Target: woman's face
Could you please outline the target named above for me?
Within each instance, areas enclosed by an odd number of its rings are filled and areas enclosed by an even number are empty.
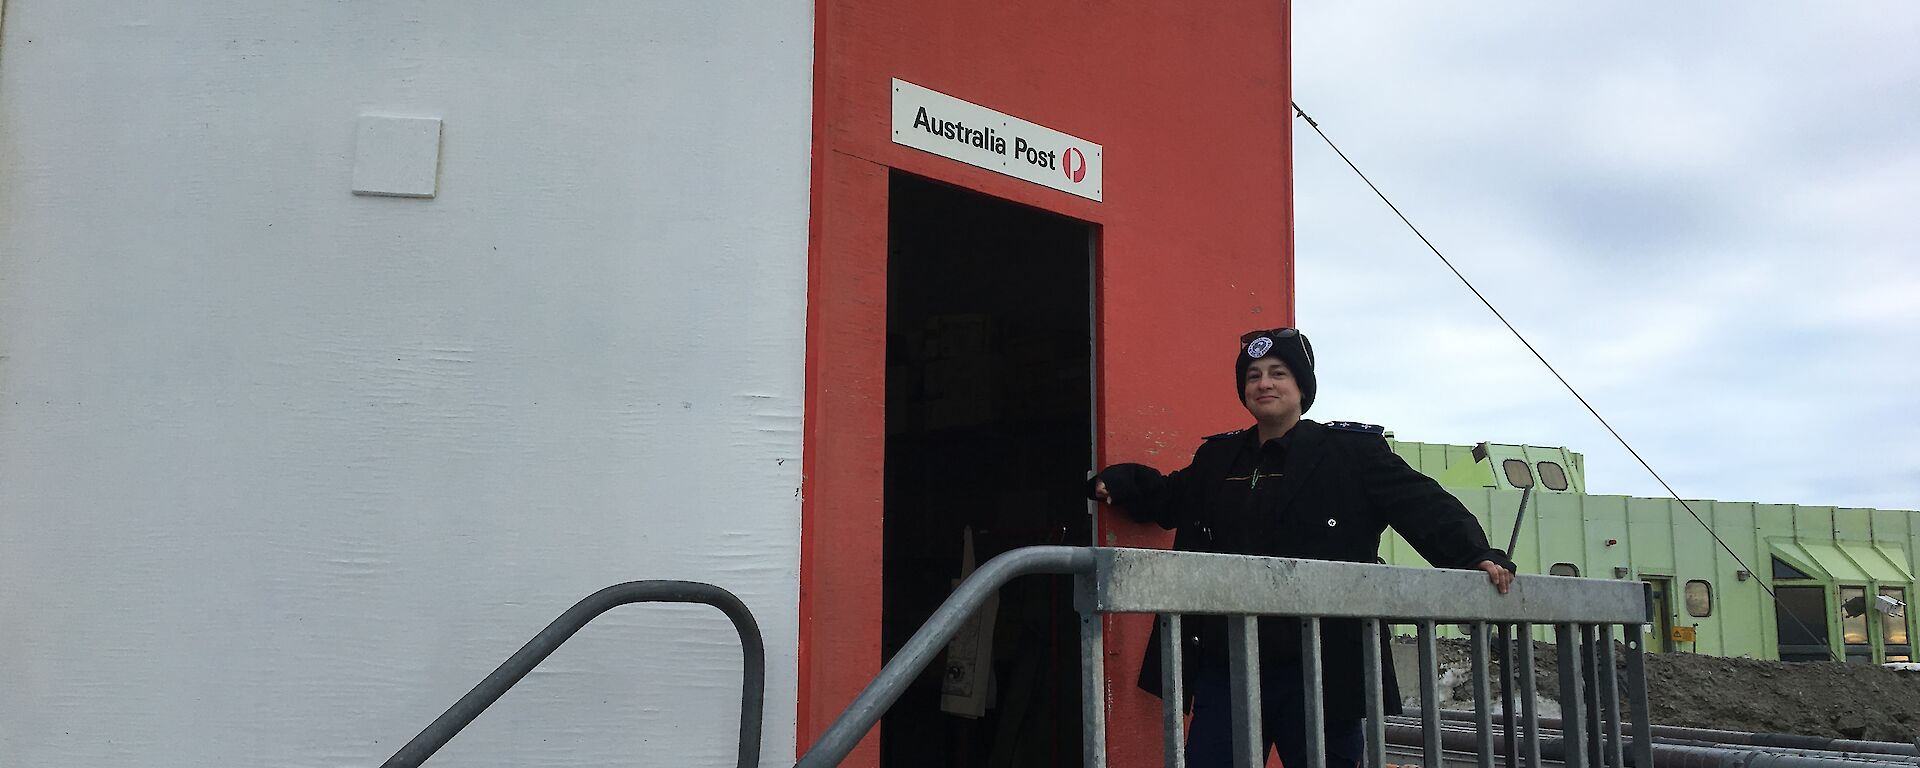
[[[1285,363],[1276,358],[1256,360],[1248,367],[1243,385],[1243,404],[1258,421],[1268,422],[1298,419],[1301,415],[1301,394],[1297,383]]]

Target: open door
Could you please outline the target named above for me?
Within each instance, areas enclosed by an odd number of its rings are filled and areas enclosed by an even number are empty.
[[[1667,577],[1649,577],[1643,577],[1644,582],[1649,585],[1653,603],[1654,620],[1652,629],[1653,637],[1652,650],[1659,652],[1672,652],[1675,648],[1675,642],[1673,638],[1673,614],[1671,602],[1671,579]]]
[[[971,555],[976,564],[1021,545],[1092,543],[1084,485],[1092,460],[1092,225],[897,172],[891,178],[889,209],[888,317],[882,652],[889,659],[947,597]],[[913,685],[882,721],[882,765],[914,768],[1064,765],[1081,763],[1078,638],[1069,577],[1016,581],[950,646],[948,656]]]

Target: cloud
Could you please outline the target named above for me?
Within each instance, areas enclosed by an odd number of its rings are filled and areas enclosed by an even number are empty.
[[[1736,500],[1912,508],[1920,505],[1920,451],[1906,446],[1920,426],[1920,240],[1910,231],[1920,199],[1920,133],[1920,6],[1763,4],[1757,7],[1639,9],[1493,4],[1368,3],[1294,7],[1295,97],[1336,141],[1684,496]],[[1657,496],[1662,490],[1309,129],[1295,123],[1299,319],[1322,351],[1322,388],[1315,416],[1384,422],[1404,439],[1461,443],[1489,440],[1566,446],[1589,454],[1589,489]]]

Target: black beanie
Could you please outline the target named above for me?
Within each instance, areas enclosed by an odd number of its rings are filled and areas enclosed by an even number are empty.
[[[1242,345],[1235,364],[1236,396],[1244,405],[1245,372],[1255,359],[1276,356],[1286,364],[1301,393],[1303,415],[1314,403],[1317,386],[1313,365],[1312,347],[1306,336],[1293,328],[1251,332],[1257,337]]]

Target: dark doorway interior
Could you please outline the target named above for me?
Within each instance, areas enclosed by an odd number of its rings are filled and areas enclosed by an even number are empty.
[[[1824,586],[1777,586],[1775,588],[1778,648],[1781,661],[1826,661],[1833,658],[1828,633],[1826,591]]]
[[[948,595],[961,572],[969,530],[976,564],[1021,545],[1092,543],[1083,481],[1092,462],[1091,325],[1092,225],[897,172],[890,186],[882,653],[890,659]],[[985,768],[1080,765],[1077,635],[1069,578],[1031,578],[1002,589],[990,626],[963,632],[936,667],[918,679],[882,721],[882,766]]]
[[[1653,604],[1654,616],[1652,631],[1652,650],[1659,652],[1671,652],[1675,651],[1672,633],[1672,624],[1673,614],[1670,599],[1670,579],[1666,577],[1646,577],[1642,580],[1649,585]]]

